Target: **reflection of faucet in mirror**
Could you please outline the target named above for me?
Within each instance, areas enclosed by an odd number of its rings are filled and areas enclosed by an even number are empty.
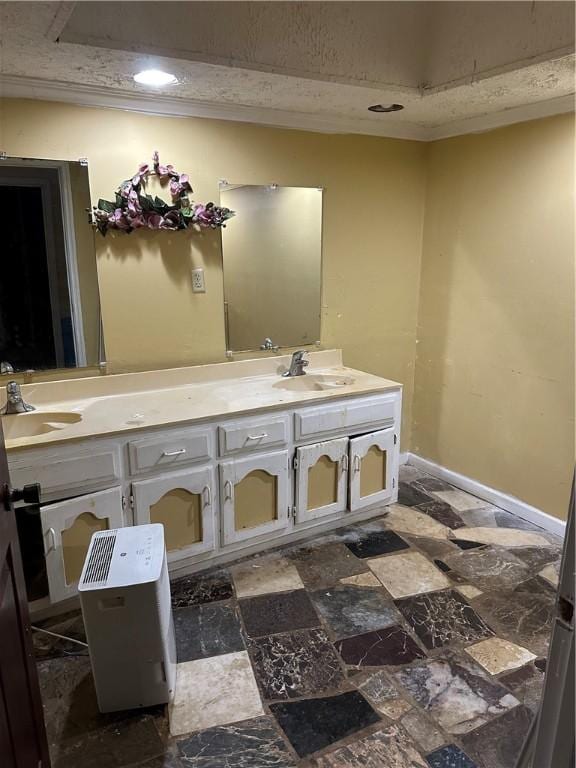
[[[0,411],[0,415],[8,415],[29,412],[35,410],[35,407],[25,402],[22,397],[20,385],[15,381],[9,381],[6,387],[7,401],[5,406]]]
[[[14,371],[12,364],[7,361],[0,361],[0,375],[12,374]]]
[[[279,350],[279,346],[274,344],[271,339],[272,338],[267,337],[266,339],[265,337],[264,343],[260,345],[260,349],[263,350],[267,350],[276,352]]]
[[[299,350],[293,353],[290,366],[288,370],[281,375],[284,377],[292,377],[305,375],[305,371],[304,368],[309,365],[309,361],[303,358],[307,351],[303,350]]]

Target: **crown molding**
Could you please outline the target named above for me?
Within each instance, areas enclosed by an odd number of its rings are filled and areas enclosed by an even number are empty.
[[[0,74],[0,97],[64,102],[85,106],[118,109],[158,116],[207,118],[256,124],[272,127],[335,134],[358,134],[427,142],[461,135],[486,131],[512,124],[575,111],[574,95],[560,97],[430,127],[407,123],[384,124],[380,126],[371,120],[353,119],[239,105],[228,105],[156,95],[147,95],[95,86]]]

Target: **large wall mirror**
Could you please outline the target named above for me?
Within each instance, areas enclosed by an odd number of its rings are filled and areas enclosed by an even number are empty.
[[[77,367],[101,363],[104,357],[93,228],[89,222],[90,196],[87,163],[6,157],[0,160],[0,206],[4,213],[2,239],[2,268],[0,272],[0,357],[3,372]]]
[[[231,352],[274,347],[290,347],[313,344],[320,340],[322,220],[322,188],[221,184],[221,204],[237,212],[233,222],[222,231],[225,312],[227,347]]]

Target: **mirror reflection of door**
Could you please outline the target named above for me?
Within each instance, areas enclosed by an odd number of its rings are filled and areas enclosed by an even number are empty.
[[[318,188],[281,187],[276,185],[260,186],[228,185],[221,189],[221,204],[236,211],[235,219],[222,231],[227,348],[236,351],[259,349],[267,337],[280,347],[299,346],[313,344],[320,339],[322,202],[322,190]]]

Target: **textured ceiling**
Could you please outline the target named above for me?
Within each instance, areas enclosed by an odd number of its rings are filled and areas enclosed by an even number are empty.
[[[574,90],[574,3],[552,2],[157,2],[0,3],[0,77],[5,95],[60,99],[171,114],[196,114],[295,127],[430,139],[570,109]],[[175,73],[180,82],[159,90],[134,84],[133,73],[154,66]],[[369,113],[366,106],[397,101],[405,105],[404,111],[383,115]]]

